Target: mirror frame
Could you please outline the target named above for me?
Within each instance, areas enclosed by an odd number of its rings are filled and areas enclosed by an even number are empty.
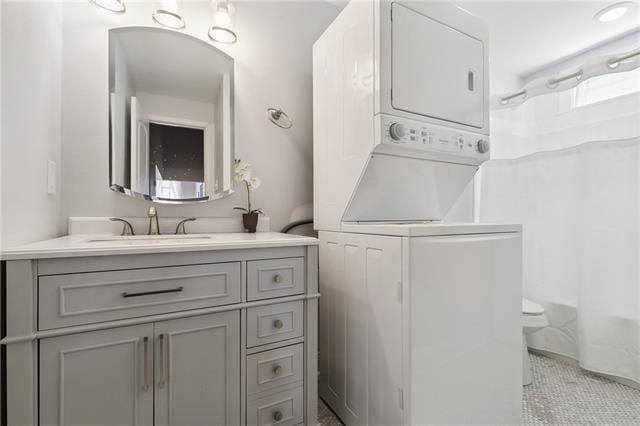
[[[233,181],[235,154],[235,61],[233,57],[219,49],[211,43],[197,37],[175,30],[144,26],[125,26],[109,28],[107,32],[107,75],[108,123],[109,167],[109,187],[112,191],[121,193],[131,197],[156,203],[167,204],[191,204],[204,203],[228,197],[235,192],[232,185],[228,190],[217,193],[205,199],[179,200],[171,200],[154,198],[149,195],[134,191],[115,183],[114,169],[113,146],[112,140],[113,136],[112,105],[110,90],[110,54],[111,50],[110,43],[110,35],[122,31],[139,30],[144,31],[155,32],[172,33],[178,36],[201,44],[210,48],[215,49],[217,53],[230,60],[233,65],[233,72],[230,76],[230,119],[231,123],[230,136],[230,149],[233,153],[230,159],[231,181]]]

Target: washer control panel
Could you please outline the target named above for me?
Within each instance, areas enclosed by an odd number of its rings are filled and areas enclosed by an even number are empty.
[[[405,146],[409,148],[435,152],[441,152],[460,156],[469,157],[485,160],[489,158],[490,144],[488,136],[466,132],[431,124],[389,116],[381,116],[382,129],[381,130],[383,143]]]

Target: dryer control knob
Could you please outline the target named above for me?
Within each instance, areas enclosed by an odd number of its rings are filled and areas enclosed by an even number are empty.
[[[479,139],[477,143],[477,148],[478,152],[483,154],[489,151],[490,147],[489,141],[483,139]]]
[[[406,132],[405,127],[403,124],[399,123],[392,123],[390,126],[389,130],[391,138],[396,141],[401,139],[405,136]]]

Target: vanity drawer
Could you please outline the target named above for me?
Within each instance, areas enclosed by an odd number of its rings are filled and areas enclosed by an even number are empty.
[[[303,360],[303,343],[269,351],[254,354],[247,356],[247,394],[250,395],[261,392],[281,386],[302,381],[304,377],[303,372],[304,367]]]
[[[240,303],[240,262],[226,263],[100,272],[45,276],[38,277],[39,325],[40,330],[114,320],[236,303]]]
[[[247,309],[247,347],[252,347],[299,337],[303,336],[303,301],[301,301],[273,304]]]
[[[274,259],[255,261],[249,261],[247,264],[247,296],[249,301],[265,299],[300,294],[304,293],[304,257],[294,258]]]
[[[304,422],[304,395],[303,386],[301,385],[291,389],[250,400],[247,404],[247,425],[296,425]]]

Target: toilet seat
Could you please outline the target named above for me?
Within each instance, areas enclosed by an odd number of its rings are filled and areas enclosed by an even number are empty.
[[[543,307],[533,301],[523,298],[522,301],[522,324],[524,333],[529,334],[548,326],[548,321]]]
[[[525,315],[543,315],[544,313],[544,308],[538,304],[532,301],[525,298],[523,298],[522,301],[522,313]]]

